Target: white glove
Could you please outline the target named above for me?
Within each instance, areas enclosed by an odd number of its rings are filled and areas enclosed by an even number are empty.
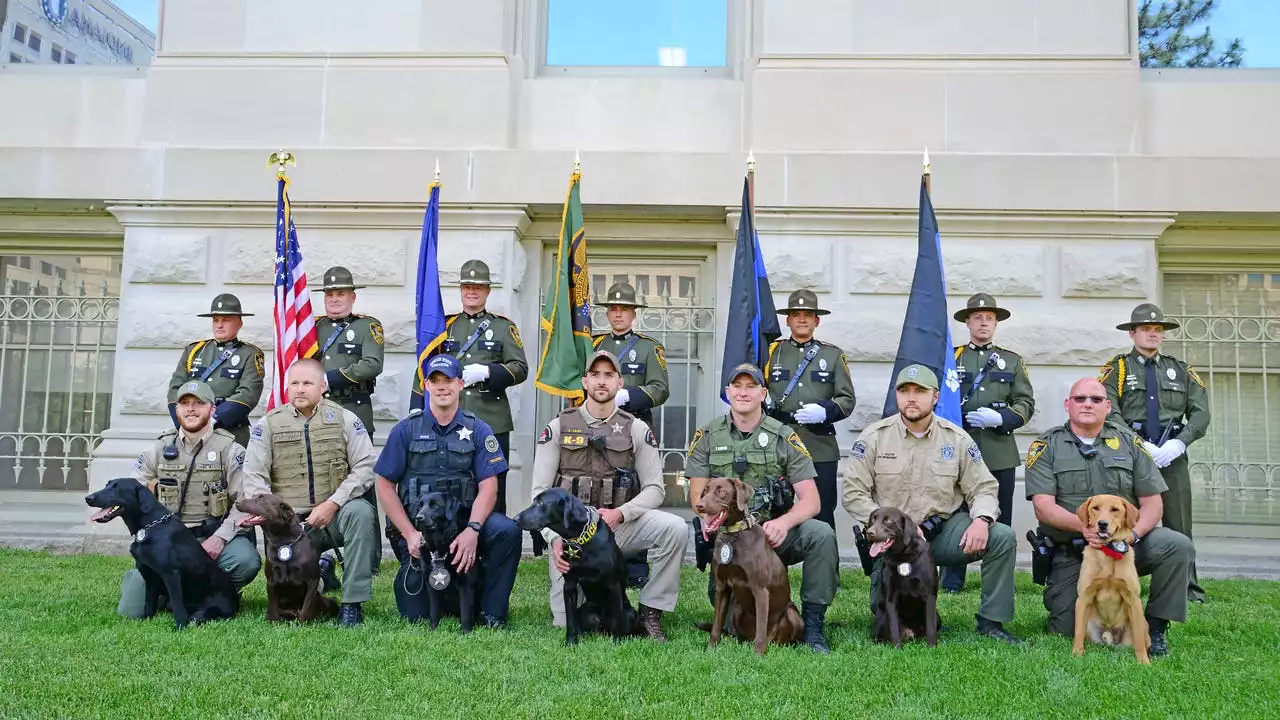
[[[810,403],[802,405],[794,414],[796,421],[803,424],[817,424],[824,423],[827,418],[827,412],[825,408],[815,403]]]
[[[489,369],[487,365],[475,363],[464,366],[463,370],[462,379],[466,387],[489,379]]]
[[[1160,447],[1149,441],[1141,440],[1143,447],[1152,458],[1158,465],[1158,460],[1156,460],[1160,453]]]
[[[628,404],[630,398],[629,391],[625,388],[618,391],[615,397],[615,405],[620,408]]]
[[[965,414],[965,420],[971,427],[986,428],[999,428],[1003,423],[1003,419],[999,412],[990,408],[983,407]]]
[[[1153,453],[1153,458],[1159,468],[1163,468],[1169,465],[1186,451],[1186,444],[1177,439],[1170,439],[1157,449],[1156,453]]]

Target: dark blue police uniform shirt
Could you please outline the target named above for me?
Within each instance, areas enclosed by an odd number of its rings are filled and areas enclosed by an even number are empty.
[[[410,417],[397,423],[390,433],[375,465],[374,473],[396,484],[403,478],[407,464],[410,444],[414,437],[410,429],[417,417]],[[474,445],[473,468],[474,477],[477,482],[508,471],[508,465],[490,425],[477,417],[471,439]],[[431,417],[435,430],[440,437],[456,436],[459,431],[464,429],[460,421],[461,409],[448,426],[442,426]]]

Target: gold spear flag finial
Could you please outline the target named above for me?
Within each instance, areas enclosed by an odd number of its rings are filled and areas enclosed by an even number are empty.
[[[931,173],[931,165],[927,146],[926,145],[924,152],[923,160],[924,174],[927,175]]]
[[[755,173],[755,165],[756,163],[753,152],[750,148],[747,160],[747,170],[749,174]]]
[[[434,182],[439,183],[441,174],[439,161],[437,157],[435,162],[434,175]]]
[[[573,171],[576,173],[580,173],[581,169],[581,164],[580,157],[578,149],[575,149],[575,153],[573,167]]]
[[[268,167],[277,166],[277,170],[278,174],[284,174],[287,165],[297,166],[296,157],[290,152],[284,150],[280,150],[270,155],[268,161]]]

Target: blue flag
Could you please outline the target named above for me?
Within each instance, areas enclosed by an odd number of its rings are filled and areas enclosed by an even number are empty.
[[[770,343],[782,335],[751,212],[749,181],[744,181],[741,216],[736,242],[720,388],[721,399],[725,399],[724,388],[731,379],[732,369],[742,363],[751,363],[760,368],[767,362]]]
[[[438,266],[440,184],[436,182],[430,186],[430,196],[425,213],[420,246],[416,292],[416,329],[418,366],[417,370],[418,386],[425,388],[424,366],[428,360],[440,347],[445,339],[446,327],[446,318],[441,295]]]
[[[960,425],[962,421],[959,390],[960,386],[952,344],[947,309],[946,286],[940,246],[940,236],[927,185],[922,177],[919,208],[918,254],[903,327],[882,417],[887,417],[898,412],[894,383],[899,372],[906,366],[917,363],[927,366],[936,373],[940,381],[940,397],[935,411],[937,415]]]

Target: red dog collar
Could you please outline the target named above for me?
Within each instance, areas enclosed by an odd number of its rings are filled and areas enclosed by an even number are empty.
[[[1125,541],[1116,541],[1103,546],[1099,549],[1108,557],[1115,559],[1120,559],[1129,551],[1130,547]]]

